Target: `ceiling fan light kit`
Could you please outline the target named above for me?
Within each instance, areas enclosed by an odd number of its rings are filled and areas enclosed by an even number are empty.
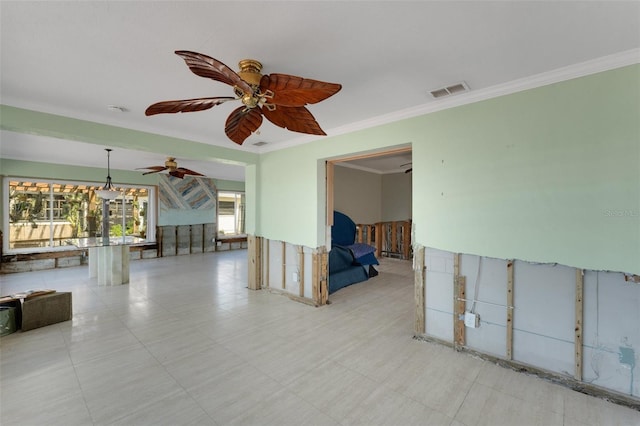
[[[240,71],[237,73],[221,62],[204,54],[188,51],[175,51],[177,55],[183,58],[193,73],[199,76],[212,79],[232,86],[236,97],[215,97],[167,101],[160,102],[150,105],[144,113],[148,116],[164,113],[192,112],[205,110],[229,101],[240,100],[243,105],[233,111],[226,120],[225,133],[229,139],[240,145],[252,134],[257,131],[265,117],[275,125],[292,131],[309,134],[326,135],[305,105],[319,102],[337,93],[342,88],[340,84],[330,83],[284,74],[261,75],[262,63],[253,59],[244,59],[239,62]]]

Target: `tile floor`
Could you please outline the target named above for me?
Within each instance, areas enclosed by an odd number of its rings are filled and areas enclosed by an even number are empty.
[[[440,345],[413,340],[413,281],[409,262],[383,260],[378,278],[342,290],[331,296],[332,305],[314,308],[265,291],[251,291],[246,288],[246,251],[234,251],[131,262],[131,284],[113,287],[98,287],[83,267],[0,276],[2,294],[36,288],[51,288],[73,292],[74,320],[23,333],[17,333],[0,338],[0,423],[4,425],[413,425],[640,425],[640,412],[566,389],[537,378],[508,370]]]

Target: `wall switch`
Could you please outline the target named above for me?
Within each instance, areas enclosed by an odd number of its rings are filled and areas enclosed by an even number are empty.
[[[466,327],[474,328],[478,328],[479,326],[479,315],[475,314],[471,312],[465,312],[464,323]]]
[[[293,272],[293,282],[299,282],[299,276],[298,272]]]

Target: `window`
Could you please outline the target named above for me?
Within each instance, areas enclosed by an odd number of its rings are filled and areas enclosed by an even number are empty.
[[[220,236],[233,235],[241,235],[245,233],[245,194],[241,192],[218,192],[218,233]]]
[[[8,230],[4,249],[10,251],[42,249],[72,245],[72,239],[79,238],[98,237],[102,235],[102,214],[103,202],[93,191],[103,186],[96,183],[79,183],[26,180],[22,178],[4,178],[5,209],[4,228]],[[108,202],[110,230],[110,236],[138,236],[153,241],[155,237],[155,229],[147,233],[148,224],[155,223],[155,211],[151,211],[154,187],[144,187],[124,186],[119,188],[124,194],[119,198]]]

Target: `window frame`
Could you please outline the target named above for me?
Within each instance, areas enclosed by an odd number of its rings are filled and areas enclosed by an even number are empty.
[[[218,190],[216,204],[216,234],[219,239],[238,237],[246,235],[246,195],[245,191],[225,190]],[[221,194],[234,194],[233,220],[234,224],[234,234],[220,234],[220,210]],[[239,205],[243,205],[245,210],[244,213],[244,217],[242,223],[245,228],[243,232],[238,232],[238,215]],[[244,204],[241,201],[244,197]],[[227,200],[222,202],[228,202]]]
[[[2,252],[6,254],[35,253],[57,251],[62,251],[77,250],[76,246],[55,246],[51,245],[43,247],[10,248],[10,236],[9,232],[10,228],[9,206],[10,184],[11,181],[26,181],[47,183],[49,186],[47,197],[47,204],[56,199],[52,189],[54,184],[67,185],[83,185],[99,187],[103,186],[104,182],[83,181],[56,179],[48,179],[24,176],[3,176],[2,183],[2,201],[3,209],[2,226],[5,231],[2,243]],[[156,228],[158,213],[157,187],[152,185],[118,184],[114,186],[121,188],[135,188],[146,189],[148,193],[147,218],[146,226],[147,230],[145,240],[150,243],[156,243]],[[58,221],[52,216],[53,210],[48,206],[42,209],[47,212],[48,217],[46,221],[38,221],[53,225]],[[50,243],[53,237],[50,234]]]

